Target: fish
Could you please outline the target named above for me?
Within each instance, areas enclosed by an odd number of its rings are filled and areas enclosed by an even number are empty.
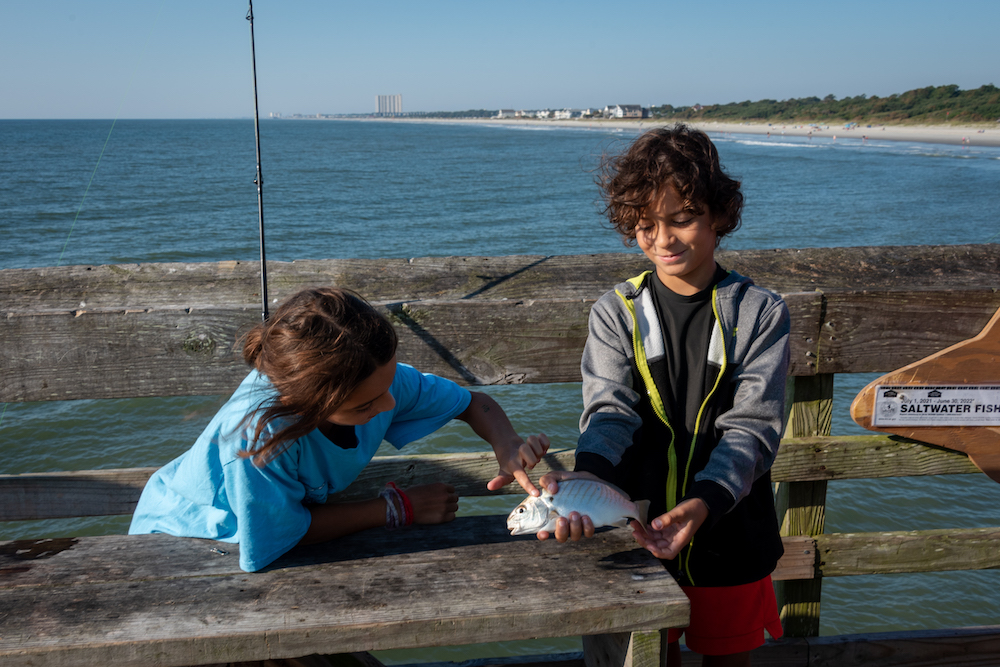
[[[630,520],[636,520],[645,525],[649,502],[645,500],[634,502],[625,494],[614,486],[604,482],[587,479],[568,479],[558,482],[559,491],[554,495],[546,489],[538,496],[527,496],[507,517],[507,527],[512,536],[538,533],[540,531],[554,532],[558,517],[568,517],[574,511],[590,517],[595,528],[606,526],[627,527]]]

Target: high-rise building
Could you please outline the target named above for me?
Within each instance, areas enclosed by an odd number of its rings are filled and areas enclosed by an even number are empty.
[[[377,96],[378,108],[378,114],[382,116],[389,116],[402,114],[402,109],[401,94],[394,95],[381,95]]]

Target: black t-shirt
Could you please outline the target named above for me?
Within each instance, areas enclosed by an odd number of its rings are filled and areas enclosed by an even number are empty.
[[[655,273],[649,279],[655,308],[663,330],[666,363],[655,365],[660,368],[667,367],[666,377],[661,377],[662,398],[668,419],[673,429],[677,446],[685,449],[690,445],[698,412],[711,387],[707,387],[706,368],[711,329],[715,322],[711,299],[713,288],[729,274],[718,264],[710,285],[700,292],[691,296],[678,295],[664,286]],[[618,479],[616,467],[601,455],[589,452],[579,452],[574,470],[590,472],[601,478],[623,486],[625,481]],[[635,388],[642,393],[646,390],[640,385]]]
[[[713,288],[727,276],[728,272],[717,265],[711,283],[698,293],[688,296],[677,294],[664,285],[655,273],[650,280],[653,300],[663,332],[665,356],[666,382],[660,390],[667,418],[674,430],[676,445],[686,447],[692,440],[698,413],[705,398],[711,390],[706,371],[709,344],[715,319],[712,303]]]

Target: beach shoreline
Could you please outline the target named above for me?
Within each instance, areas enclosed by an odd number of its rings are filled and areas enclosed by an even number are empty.
[[[869,140],[914,142],[979,147],[1000,147],[1000,124],[964,125],[881,125],[845,127],[842,123],[830,124],[756,123],[686,122],[691,126],[712,134],[749,134],[775,137],[786,136],[809,137],[836,140],[848,139],[862,141]],[[643,130],[672,125],[674,121],[663,121],[650,119],[634,120],[608,119],[568,120],[520,119],[379,118],[352,118],[348,120],[366,120],[384,122],[466,124],[524,126],[567,127],[571,128]]]

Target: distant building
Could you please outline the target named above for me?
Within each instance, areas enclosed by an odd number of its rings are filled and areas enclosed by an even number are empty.
[[[517,116],[517,113],[512,109],[500,109],[495,117],[499,119],[506,118],[513,118]]]
[[[381,95],[377,96],[378,110],[378,115],[383,116],[392,116],[402,114],[401,94],[394,95]]]
[[[605,116],[612,118],[643,118],[643,108],[639,105],[614,105],[605,108]]]

